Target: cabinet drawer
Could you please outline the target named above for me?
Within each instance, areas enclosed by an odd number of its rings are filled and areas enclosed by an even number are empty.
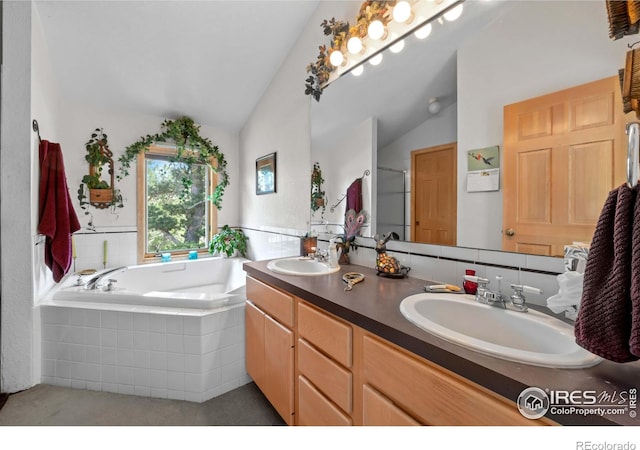
[[[248,276],[246,278],[246,288],[247,298],[253,302],[258,307],[283,324],[289,327],[293,327],[293,298],[289,295]]]
[[[348,413],[352,413],[352,376],[350,372],[318,351],[303,339],[298,339],[298,368],[300,372],[331,400]]]
[[[416,426],[421,425],[417,421],[400,409],[387,398],[365,383],[363,386],[363,425],[368,426]]]
[[[533,425],[541,423],[524,418],[519,412],[515,404],[486,393],[480,387],[464,381],[438,367],[427,364],[372,337],[365,336],[363,344],[363,381],[374,387],[410,414],[425,424],[436,425]]]
[[[298,376],[298,400],[297,425],[322,426],[350,426],[352,423],[351,419],[325,397],[303,376]]]
[[[304,303],[298,302],[298,329],[299,335],[305,338],[306,340],[344,366],[350,368],[352,364],[352,327]]]

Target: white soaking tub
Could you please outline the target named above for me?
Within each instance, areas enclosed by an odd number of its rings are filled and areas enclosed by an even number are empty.
[[[245,371],[244,351],[245,347],[244,321],[245,287],[244,258],[210,258],[133,266],[106,274],[111,269],[83,278],[85,282],[96,275],[105,274],[96,289],[87,289],[83,286],[76,286],[77,276],[71,274],[40,302],[41,316],[42,358],[41,383],[135,395],[202,402],[252,381]],[[109,279],[113,280],[111,290],[103,290]]]

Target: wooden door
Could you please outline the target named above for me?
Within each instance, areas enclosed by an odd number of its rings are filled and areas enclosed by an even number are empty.
[[[411,156],[412,187],[411,202],[411,241],[420,242],[445,245],[456,245],[457,221],[457,143],[452,143],[425,149],[412,151]]]
[[[575,241],[590,242],[603,204],[609,191],[625,182],[626,148],[625,117],[621,100],[619,77],[615,76],[510,105],[504,106],[504,157],[503,174],[504,190],[503,213],[503,250],[551,256],[563,256],[565,245]]]

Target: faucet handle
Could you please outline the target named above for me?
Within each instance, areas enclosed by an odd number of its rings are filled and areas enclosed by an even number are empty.
[[[108,279],[108,284],[105,286],[104,286],[103,290],[108,291],[114,290],[112,289],[114,288],[113,284],[118,282],[117,281],[116,279]]]
[[[539,295],[543,294],[543,290],[533,287],[525,285],[511,284],[510,286],[515,292],[520,294],[524,293],[535,294]]]
[[[489,284],[490,280],[485,278],[479,277],[480,276],[465,275],[464,278],[465,280],[477,283],[482,287],[486,287],[487,284]]]
[[[528,310],[524,293],[538,294],[539,295],[544,292],[540,289],[526,285],[512,284],[510,286],[514,291],[510,298],[513,309],[523,312],[527,312]]]

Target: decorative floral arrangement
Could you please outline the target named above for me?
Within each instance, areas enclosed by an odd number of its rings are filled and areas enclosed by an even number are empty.
[[[199,132],[200,128],[190,117],[182,117],[175,120],[165,120],[161,125],[161,132],[156,134],[143,136],[136,142],[128,146],[118,160],[121,164],[120,173],[117,177],[119,181],[125,176],[129,175],[129,169],[133,161],[137,159],[138,154],[148,151],[149,147],[155,143],[171,143],[176,146],[177,154],[170,160],[190,165],[198,164],[207,166],[219,175],[218,183],[211,197],[212,202],[219,210],[225,189],[229,184],[229,177],[226,169],[227,163],[223,154],[219,151],[219,147],[215,145],[207,138],[200,136]],[[190,190],[192,181],[185,177],[182,181],[185,191]]]
[[[347,41],[352,37],[356,36],[362,38],[366,37],[369,24],[376,20],[381,20],[385,26],[389,21],[391,16],[391,9],[397,1],[366,1],[362,3],[354,25],[350,26],[347,21],[339,21],[334,18],[324,20],[321,24],[325,36],[332,36],[329,45],[320,45],[317,59],[307,65],[306,70],[309,75],[305,81],[305,94],[312,96],[318,102],[325,86],[335,68],[330,62],[329,58],[332,50],[339,50],[345,53]]]

